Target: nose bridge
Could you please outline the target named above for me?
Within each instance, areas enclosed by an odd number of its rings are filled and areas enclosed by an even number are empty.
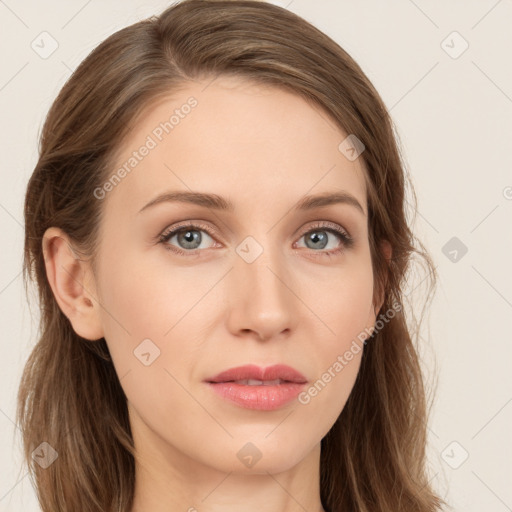
[[[297,315],[294,311],[296,307],[292,291],[293,287],[286,269],[286,263],[280,246],[271,244],[272,236],[267,234],[261,242],[254,237],[248,236],[237,246],[234,267],[231,278],[235,286],[233,307],[237,310],[238,328],[258,331],[261,336],[268,337],[278,334],[285,329],[291,328]]]
[[[279,247],[271,245],[272,236],[266,236],[264,241],[260,243],[254,237],[249,237],[237,247],[238,260],[235,265],[241,278],[252,292],[253,300],[261,297],[268,301],[276,302],[284,299],[288,299],[289,292],[278,277],[282,276],[285,266],[282,252]]]

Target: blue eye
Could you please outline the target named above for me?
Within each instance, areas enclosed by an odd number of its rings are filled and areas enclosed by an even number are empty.
[[[169,244],[172,238],[176,237],[178,241],[186,251],[182,252],[187,252],[194,251],[200,248],[199,246],[203,240],[204,236],[200,233],[206,233],[206,237],[210,237],[208,230],[196,225],[188,225],[188,226],[175,229],[163,235],[160,239],[162,243]],[[170,250],[172,248],[180,250],[179,246],[177,249],[174,245],[169,245]]]
[[[170,230],[165,230],[158,238],[158,242],[163,244],[166,249],[184,256],[199,256],[197,251],[202,252],[200,247],[204,237],[203,232],[207,238],[213,238],[214,234],[212,230],[209,226],[200,224],[188,223],[190,224],[181,225]],[[306,232],[301,235],[300,239],[306,237],[307,241],[317,245],[320,247],[309,246],[315,256],[324,256],[331,257],[342,252],[346,249],[352,248],[354,241],[346,231],[342,228],[333,223],[328,223],[324,222],[314,226]],[[324,249],[329,242],[329,238],[328,234],[335,235],[341,243],[333,249],[327,251],[314,249]],[[170,242],[174,237],[181,247],[178,247]]]
[[[353,240],[344,230],[328,227],[321,226],[308,231],[301,238],[306,238],[306,246],[309,248],[318,249],[323,249],[329,244],[329,238],[328,234],[334,235],[342,242],[341,247],[336,247],[330,250],[321,252],[320,254],[331,256],[342,251],[344,249],[351,248]],[[313,246],[307,245],[310,241]],[[320,247],[314,247],[315,244]],[[319,252],[315,250],[314,252]]]

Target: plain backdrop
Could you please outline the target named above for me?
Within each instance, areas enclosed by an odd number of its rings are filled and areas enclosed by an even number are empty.
[[[512,255],[512,72],[510,56],[512,49],[512,2],[491,0],[453,1],[399,0],[387,1],[291,0],[276,3],[304,17],[337,41],[359,64],[380,93],[392,115],[419,201],[414,229],[431,254],[439,274],[438,290],[422,325],[420,349],[427,383],[438,384],[429,424],[429,455],[432,483],[457,512],[512,511],[512,403],[511,360],[512,278],[510,270]],[[40,510],[25,467],[20,470],[20,441],[14,421],[16,393],[22,368],[37,338],[37,306],[30,311],[25,297],[21,273],[23,241],[23,201],[27,183],[37,159],[38,136],[48,108],[75,67],[99,43],[116,30],[167,8],[171,2],[160,0],[70,0],[66,1],[0,0],[0,134],[1,154],[0,221],[2,233],[0,284],[1,329],[0,422],[0,511],[12,512]],[[45,51],[54,53],[45,56],[35,43],[46,37]]]

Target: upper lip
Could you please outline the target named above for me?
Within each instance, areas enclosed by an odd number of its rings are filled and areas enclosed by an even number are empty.
[[[229,369],[209,378],[205,379],[208,382],[219,383],[250,379],[263,381],[280,379],[284,381],[299,383],[306,383],[307,379],[297,370],[289,366],[281,364],[277,364],[270,366],[264,368],[253,364],[240,366]]]

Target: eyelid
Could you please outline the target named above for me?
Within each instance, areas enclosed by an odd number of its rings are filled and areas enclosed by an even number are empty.
[[[158,237],[158,238],[163,237],[182,228],[192,227],[204,229],[209,234],[219,236],[217,230],[208,224],[202,223],[205,221],[197,221],[191,220],[179,222],[171,226],[166,227]],[[339,231],[348,237],[352,238],[347,229],[336,223],[329,221],[314,221],[313,225],[311,225],[304,231],[302,231],[300,236],[303,236],[313,229],[332,227],[334,230]]]
[[[204,224],[203,221],[198,221],[191,220],[180,222],[171,226],[166,227],[158,237],[159,240],[166,237],[170,234],[180,230],[181,229],[189,228],[200,229],[205,231],[211,236],[218,236],[217,232],[214,228],[207,224]]]
[[[300,231],[299,240],[307,234],[316,229],[325,229],[329,232],[334,232],[341,241],[342,248],[328,251],[312,251],[315,253],[332,256],[332,252],[341,252],[345,249],[350,249],[354,243],[354,239],[350,234],[346,228],[336,223],[329,221],[316,221],[305,229]],[[166,242],[182,229],[190,228],[192,230],[203,230],[211,237],[215,240],[217,236],[218,231],[208,224],[203,221],[196,221],[192,219],[191,220],[183,221],[166,228],[156,237],[156,241],[168,245]],[[166,249],[180,253],[188,254],[192,256],[207,250],[205,249],[184,250],[180,248],[172,246],[172,250],[166,247]]]
[[[327,228],[331,228],[339,233],[343,234],[349,238],[352,238],[350,234],[347,229],[340,225],[336,223],[329,221],[315,221],[313,224],[309,226],[307,230],[303,231],[301,235],[302,236],[315,229]]]

